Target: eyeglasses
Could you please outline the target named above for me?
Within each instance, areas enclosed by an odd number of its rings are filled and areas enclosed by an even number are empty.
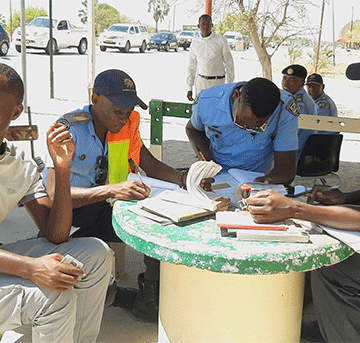
[[[108,161],[106,156],[102,155],[101,155],[96,158],[95,170],[96,174],[95,183],[97,185],[104,185],[106,181],[108,172]]]
[[[234,121],[233,121],[236,126],[243,130],[249,131],[250,132],[261,133],[265,132],[268,126],[268,120],[260,126],[258,127],[249,127],[245,125],[243,125],[236,123],[236,116],[234,116]]]

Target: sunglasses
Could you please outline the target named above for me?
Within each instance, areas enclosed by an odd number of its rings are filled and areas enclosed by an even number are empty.
[[[95,170],[96,174],[95,183],[97,185],[104,185],[106,181],[108,173],[108,161],[106,156],[102,155],[101,155],[96,158]]]

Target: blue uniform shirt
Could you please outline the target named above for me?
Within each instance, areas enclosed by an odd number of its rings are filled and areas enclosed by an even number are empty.
[[[107,141],[104,147],[95,133],[93,124],[91,120],[80,122],[72,124],[69,130],[72,133],[74,142],[76,146],[75,152],[71,162],[70,163],[71,168],[70,183],[71,187],[80,187],[89,188],[95,186],[96,172],[95,173],[96,162],[96,158],[101,155],[108,157],[108,146]],[[46,166],[43,172],[44,180],[44,185],[46,185],[47,173],[48,167],[53,168],[52,158],[46,158]],[[83,108],[70,113],[77,113],[84,112],[90,114],[90,106],[86,106]],[[61,119],[65,118],[64,115]]]
[[[299,114],[317,115],[317,111],[315,103],[311,96],[308,94],[304,88],[302,88],[294,95],[298,104],[299,108]],[[311,135],[317,132],[313,130],[301,129],[299,129],[298,136],[299,139],[298,156],[299,157],[304,146],[306,141],[310,135]]]
[[[337,108],[334,102],[327,94],[323,93],[322,95],[318,97],[315,101],[317,111],[317,115],[324,116],[337,117]]]
[[[191,122],[195,129],[205,132],[210,141],[212,153],[216,162],[222,165],[224,169],[237,168],[252,171],[258,171],[266,174],[273,168],[273,151],[292,151],[297,150],[298,144],[297,138],[298,126],[298,118],[296,114],[296,103],[294,97],[288,92],[281,90],[281,100],[278,106],[269,120],[268,126],[265,132],[261,133],[251,133],[236,126],[233,121],[231,95],[234,89],[239,85],[243,86],[246,82],[235,83],[216,86],[202,91],[199,98],[198,103],[193,106],[193,113],[191,118]],[[275,138],[272,138],[281,112],[281,116]]]

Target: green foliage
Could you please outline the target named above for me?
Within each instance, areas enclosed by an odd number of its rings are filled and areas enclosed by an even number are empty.
[[[47,12],[42,8],[34,7],[30,7],[25,10],[25,23],[27,24],[32,21],[35,17],[44,16],[48,16]],[[6,30],[11,34],[13,33],[14,29],[20,27],[20,12],[14,12],[13,16],[12,17],[12,28],[10,28],[10,23],[6,26]]]
[[[98,36],[102,32],[113,24],[118,23],[130,23],[134,20],[124,15],[120,15],[118,11],[113,7],[107,4],[98,4],[98,0],[95,0],[95,35]],[[82,1],[83,9],[79,10],[78,14],[82,23],[87,23],[88,10],[87,7],[87,0]]]
[[[291,40],[293,41],[290,41],[290,44],[288,48],[288,54],[290,58],[290,63],[292,64],[300,61],[303,53],[303,45],[298,42],[295,41],[295,40]]]
[[[321,42],[319,51],[319,55],[317,72],[321,74],[321,71],[326,71],[332,64],[332,59],[333,55],[332,44],[328,42]],[[312,51],[308,52],[308,55],[310,58],[311,67],[307,69],[309,73],[313,72],[315,69],[317,50],[317,43],[316,41],[312,41],[310,45]]]
[[[149,0],[148,7],[148,12],[153,12],[153,17],[156,23],[156,32],[158,32],[158,22],[164,20],[165,16],[167,16],[170,10],[170,7],[166,0]]]
[[[350,22],[346,25],[345,25],[341,32],[342,37],[346,39],[348,42],[346,45],[351,48],[359,48],[360,44],[360,21],[355,21],[352,26]]]
[[[225,19],[214,26],[214,32],[219,34],[223,34],[227,31],[235,31],[240,32],[243,34],[248,34],[248,28],[246,20],[246,18],[240,13],[236,14],[230,14],[225,17]]]

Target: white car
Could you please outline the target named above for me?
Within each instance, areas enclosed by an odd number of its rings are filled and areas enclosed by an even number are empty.
[[[74,47],[78,49],[79,54],[86,54],[88,44],[87,37],[87,31],[84,29],[76,27],[67,20],[66,19],[60,20],[52,19],[53,37],[53,53],[56,54],[61,49],[70,48]],[[26,35],[26,49],[41,49],[45,50],[47,54],[50,54],[49,24],[50,20],[48,17],[36,17],[25,27]],[[15,49],[19,52],[21,52],[21,28],[14,29],[13,37],[13,41],[15,45]]]
[[[241,32],[232,31],[228,31],[224,33],[224,35],[228,42],[230,50],[231,49],[235,49],[235,46],[237,42],[244,43],[243,40],[243,36],[241,33]]]
[[[139,48],[140,52],[144,53],[149,42],[149,35],[146,26],[137,24],[114,24],[99,35],[98,42],[101,51],[106,51],[107,48],[115,48],[128,53],[131,48]]]

